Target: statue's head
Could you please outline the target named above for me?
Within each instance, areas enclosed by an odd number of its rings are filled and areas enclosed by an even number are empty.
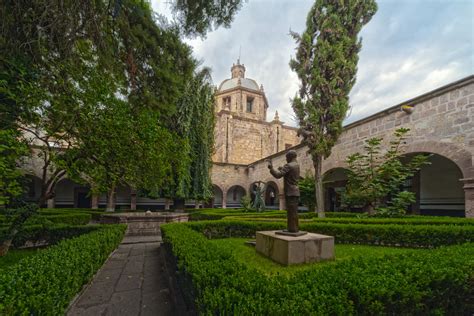
[[[297,154],[295,150],[289,150],[286,154],[286,159],[288,163],[292,161],[297,158]]]

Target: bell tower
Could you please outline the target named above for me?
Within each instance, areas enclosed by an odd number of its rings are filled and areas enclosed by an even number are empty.
[[[232,78],[245,78],[245,66],[242,64],[240,64],[240,59],[238,59],[237,62],[237,64],[233,64],[233,65],[231,68],[231,72]]]

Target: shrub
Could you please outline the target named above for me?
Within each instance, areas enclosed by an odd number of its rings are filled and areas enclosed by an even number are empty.
[[[306,231],[334,236],[336,243],[379,245],[386,245],[408,247],[436,247],[444,245],[448,245],[459,244],[469,242],[474,242],[474,226],[422,225],[401,225],[389,224],[381,225],[359,224],[341,224],[312,222],[310,223],[301,223],[300,229]],[[256,222],[244,221],[222,220],[220,221],[207,221],[193,222],[186,224],[191,228],[202,233],[209,238],[244,237],[254,237],[256,231],[263,230],[276,230],[286,228],[285,222]]]
[[[85,213],[74,213],[70,214],[46,215],[41,214],[40,216],[34,216],[30,218],[26,221],[26,225],[31,225],[46,224],[53,223],[58,224],[81,225],[85,225],[89,223],[91,219],[91,214]]]
[[[176,258],[182,282],[190,282],[191,294],[188,298],[188,304],[194,303],[198,312],[205,315],[335,315],[358,314],[394,315],[439,314],[470,314],[474,307],[471,299],[473,294],[472,279],[474,248],[472,244],[439,248],[428,253],[414,251],[400,255],[389,255],[379,258],[369,256],[355,260],[346,260],[322,267],[296,273],[288,278],[280,275],[268,277],[237,261],[227,248],[221,248],[210,242],[201,234],[182,224],[167,224],[162,227],[164,242]]]
[[[92,277],[105,261],[112,250],[116,248],[122,239],[125,231],[125,225],[107,225],[91,233],[63,241],[57,245],[44,250],[36,255],[23,259],[18,263],[5,269],[0,276],[0,315],[48,315],[63,314],[71,300]]]

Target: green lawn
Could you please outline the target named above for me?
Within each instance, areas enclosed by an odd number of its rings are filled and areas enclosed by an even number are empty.
[[[215,239],[210,241],[220,247],[226,248],[231,250],[238,261],[244,264],[260,271],[268,275],[277,275],[275,274],[289,275],[295,272],[322,267],[342,261],[354,258],[366,256],[375,256],[394,255],[413,251],[422,252],[431,250],[425,250],[390,247],[359,245],[348,245],[336,244],[335,251],[336,260],[310,264],[288,266],[283,266],[257,253],[254,247],[244,243],[250,239],[242,238],[227,238],[223,239]]]
[[[0,270],[2,270],[11,265],[15,264],[22,259],[30,256],[34,255],[40,251],[42,250],[40,249],[20,249],[18,250],[9,250],[6,256],[4,256],[0,257]]]

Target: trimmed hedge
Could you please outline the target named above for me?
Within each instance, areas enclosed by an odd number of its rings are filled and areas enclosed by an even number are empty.
[[[340,224],[312,222],[310,223],[301,223],[300,229],[306,231],[334,236],[336,243],[401,246],[404,247],[436,247],[444,245],[448,245],[459,244],[469,242],[474,242],[474,226],[422,225],[398,225],[390,224],[380,225],[358,224]],[[263,230],[273,230],[284,229],[287,223],[281,222],[259,222],[224,220],[218,221],[209,221],[191,222],[186,224],[191,228],[202,233],[209,238],[244,237],[254,237],[256,231]]]
[[[371,218],[318,218],[314,216],[305,216],[306,214],[300,214],[299,216],[300,220],[312,220],[316,222],[323,223],[357,224],[386,224],[409,225],[469,225],[474,226],[474,219],[466,218],[451,218],[429,217],[423,217],[419,216],[415,217],[391,218],[379,218],[375,217]],[[222,219],[227,220],[242,220],[261,221],[282,220],[286,220],[286,215],[282,216],[267,216],[263,213],[262,216],[257,215],[227,216]]]
[[[125,225],[107,225],[91,233],[75,238],[62,241],[57,245],[44,250],[36,255],[26,258],[2,271],[0,278],[0,315],[56,315],[63,314],[71,300],[92,277],[105,261],[109,255],[118,245],[122,239],[125,231]]]
[[[290,277],[278,276],[268,277],[237,261],[229,250],[209,242],[203,235],[182,224],[168,224],[161,227],[166,247],[176,256],[181,280],[190,284],[190,290],[187,303],[195,306],[199,313],[205,315],[345,315],[349,314],[388,315],[448,314],[456,315],[469,314],[474,311],[472,299],[474,274],[474,246],[470,244],[459,246],[443,247],[429,252],[419,253],[415,250],[404,255],[388,255],[381,258],[367,257],[341,261],[312,270],[296,273]]]
[[[63,224],[56,224],[54,225],[36,225],[24,226],[15,236],[12,242],[12,248],[17,248],[24,247],[29,242],[34,243],[44,243],[48,245],[55,244],[64,239],[75,237],[96,230],[101,226],[82,226],[84,225],[75,226]],[[4,235],[7,229],[0,229],[0,236]]]
[[[79,225],[85,225],[89,223],[91,219],[91,215],[86,213],[75,213],[71,214],[47,215],[34,216],[28,219],[25,224],[30,225],[50,223],[60,224]]]

